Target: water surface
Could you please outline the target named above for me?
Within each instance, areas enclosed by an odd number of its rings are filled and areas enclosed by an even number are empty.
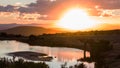
[[[57,68],[55,67],[60,68],[60,65],[66,62],[67,62],[67,64],[68,66],[73,65],[79,62],[75,61],[80,58],[83,58],[83,50],[73,48],[59,47],[54,47],[40,46],[30,46],[29,44],[23,43],[17,41],[11,40],[13,41],[8,40],[4,41],[0,41],[0,57],[8,56],[6,54],[11,52],[26,51],[30,51],[42,53],[48,54],[49,56],[53,56],[54,58],[51,62],[47,62],[45,63],[49,64],[50,68]],[[84,63],[89,67],[87,68],[92,68],[94,67],[93,63]],[[89,54],[89,53],[90,52],[85,53],[87,54],[87,57],[91,56]]]

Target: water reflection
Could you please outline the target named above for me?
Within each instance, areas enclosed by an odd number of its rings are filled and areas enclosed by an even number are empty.
[[[62,62],[67,62],[69,66],[70,65],[74,65],[76,62],[77,64],[76,60],[83,57],[83,50],[72,48],[58,47],[50,47],[36,46],[29,46],[28,44],[24,43],[23,43],[16,41],[12,40],[14,41],[8,41],[10,40],[6,41],[8,40],[4,41],[0,41],[0,57],[7,56],[5,54],[7,53],[19,51],[30,51],[42,53],[48,54],[50,56],[57,57],[51,62],[46,62],[49,64],[50,68],[60,68],[60,65],[64,63]],[[91,56],[90,55],[88,51],[87,53],[87,57]],[[88,65],[92,68],[94,68],[90,66],[92,65]]]
[[[57,47],[44,47],[36,46],[32,46],[30,47],[32,51],[45,53],[49,55],[50,56],[56,57],[58,60],[59,61],[65,61],[63,62],[71,61],[81,58],[83,58],[83,50],[82,50],[71,48],[59,47],[61,48]],[[90,56],[89,52],[86,53],[87,57],[89,57]]]
[[[6,53],[20,51],[28,51],[29,49],[29,45],[24,43],[22,43],[15,41],[0,41],[0,56],[4,55]]]

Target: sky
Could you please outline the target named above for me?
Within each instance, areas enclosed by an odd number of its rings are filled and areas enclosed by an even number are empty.
[[[85,10],[88,14],[93,20],[97,21],[102,24],[106,24],[103,26],[109,25],[109,28],[116,28],[114,29],[120,28],[119,26],[120,24],[120,0],[0,0],[0,24],[9,24],[13,23],[22,24],[29,24],[33,23],[38,24],[43,24],[47,25],[42,27],[55,27],[54,24],[55,24],[57,20],[59,20],[62,14],[67,10],[71,8],[78,7],[81,9]]]
[[[3,6],[7,5],[11,5],[20,4],[24,5],[29,4],[33,2],[34,3],[37,1],[35,0],[0,0],[0,5],[5,5]]]

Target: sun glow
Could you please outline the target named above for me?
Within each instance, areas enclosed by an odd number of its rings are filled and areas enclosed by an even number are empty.
[[[63,15],[59,21],[58,21],[56,25],[61,28],[69,30],[75,30],[73,31],[80,30],[86,30],[90,28],[91,28],[96,25],[94,21],[86,14],[88,13],[78,8],[74,8],[74,9],[69,10],[63,14]]]

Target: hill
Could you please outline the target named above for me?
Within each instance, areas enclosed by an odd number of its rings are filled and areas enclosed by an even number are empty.
[[[21,24],[17,24],[14,23],[10,24],[0,24],[0,30],[10,29],[11,28],[21,26]]]
[[[48,34],[60,33],[63,32],[62,30],[58,29],[49,29],[40,27],[32,26],[17,26],[19,27],[14,27],[9,29],[1,30],[0,31],[1,32],[5,32],[9,34],[19,34],[27,36],[28,35],[33,35],[31,34],[36,35],[40,35],[45,33]]]

